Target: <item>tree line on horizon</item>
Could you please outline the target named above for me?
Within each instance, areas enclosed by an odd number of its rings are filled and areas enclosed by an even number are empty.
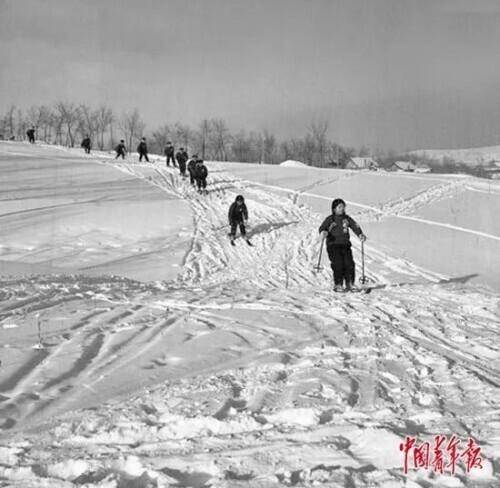
[[[103,151],[113,149],[120,139],[124,140],[128,151],[135,152],[135,148],[140,139],[145,136],[151,153],[162,154],[166,143],[170,141],[175,144],[176,148],[185,147],[190,154],[197,153],[202,159],[211,160],[277,164],[286,160],[297,160],[312,166],[325,167],[343,167],[351,157],[368,155],[368,151],[364,148],[357,150],[332,141],[328,136],[329,123],[325,121],[311,121],[303,136],[279,140],[269,131],[231,131],[224,119],[216,118],[201,120],[195,127],[179,122],[164,124],[150,131],[146,131],[146,125],[138,109],[117,114],[112,108],[104,104],[94,107],[88,105],[59,101],[49,105],[34,105],[25,110],[12,106],[0,117],[0,138],[7,139],[24,140],[28,129],[36,127],[36,139],[49,144],[56,144],[71,147],[79,146],[83,137],[90,136],[93,147]]]
[[[93,148],[111,151],[122,138],[125,142],[128,151],[134,153],[141,138],[146,136],[150,153],[163,154],[166,143],[170,141],[178,148],[183,147],[191,154],[196,154],[204,160],[209,160],[276,164],[288,160],[298,160],[310,166],[344,168],[351,157],[360,156],[374,156],[381,168],[389,169],[394,162],[400,160],[410,160],[417,164],[429,166],[435,173],[461,173],[484,177],[489,177],[485,167],[467,165],[447,158],[437,161],[425,157],[390,151],[373,155],[365,146],[359,149],[342,145],[330,139],[328,135],[329,125],[327,121],[313,121],[307,126],[304,136],[279,140],[270,132],[266,130],[259,132],[231,131],[226,121],[220,118],[204,119],[195,127],[178,122],[162,125],[146,133],[146,125],[138,109],[131,110],[118,114],[110,107],[104,104],[94,107],[88,105],[62,101],[48,105],[35,105],[23,110],[13,105],[0,115],[0,139],[24,140],[28,129],[35,126],[37,139],[46,143],[71,147],[80,146],[83,137],[90,136]]]

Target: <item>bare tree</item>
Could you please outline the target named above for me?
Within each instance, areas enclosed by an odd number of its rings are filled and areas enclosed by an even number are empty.
[[[15,115],[16,107],[12,106],[7,109],[2,121],[3,132],[5,132],[8,138],[15,136],[16,130]]]
[[[18,140],[22,140],[26,136],[26,132],[28,127],[28,122],[23,113],[21,109],[18,109],[16,113],[16,135]]]
[[[197,145],[201,154],[201,158],[204,159],[206,158],[208,146],[209,143],[212,126],[210,121],[206,119],[203,119],[199,126],[199,130],[197,134],[197,138],[198,140]]]
[[[309,135],[311,139],[314,146],[314,157],[311,158],[311,164],[315,158],[321,167],[325,166],[327,147],[327,140],[326,136],[328,129],[328,121],[312,121],[309,130]]]
[[[163,153],[163,151],[167,143],[167,142],[171,141],[172,137],[172,130],[170,126],[165,124],[160,127],[152,133],[153,143],[153,147],[154,151]]]
[[[98,131],[98,116],[97,111],[94,110],[87,105],[83,104],[79,108],[78,127],[78,131],[82,137],[89,136],[91,140],[95,140],[96,135]]]
[[[263,157],[262,155],[263,162],[268,163],[275,164],[276,160],[277,145],[275,137],[266,130],[265,130],[263,134],[263,142],[262,140],[263,148]]]
[[[213,148],[214,152],[214,159],[221,161],[227,161],[227,146],[231,139],[231,136],[228,127],[223,119],[214,119],[211,124],[213,129],[211,136],[211,144]]]
[[[66,133],[66,144],[74,148],[75,136],[74,131],[79,119],[79,108],[72,103],[66,102],[56,102],[55,108],[59,115],[59,131],[62,141],[62,128],[65,127]]]
[[[105,136],[109,129],[110,135],[110,144],[113,145],[112,129],[112,125],[115,119],[112,109],[104,105],[100,105],[95,112],[96,126],[96,130],[98,141],[98,146],[100,150],[103,150],[105,146],[104,140]]]
[[[176,123],[174,127],[174,137],[177,143],[181,145],[187,150],[189,146],[192,139],[194,138],[192,129],[189,126],[177,123]]]
[[[143,135],[145,125],[141,117],[137,108],[136,108],[131,112],[127,112],[123,114],[120,120],[119,127],[123,131],[125,139],[128,145],[128,151],[131,151],[133,139],[140,139]]]
[[[235,161],[242,162],[247,162],[251,151],[250,143],[248,138],[244,131],[240,131],[232,137],[231,148],[233,157]]]

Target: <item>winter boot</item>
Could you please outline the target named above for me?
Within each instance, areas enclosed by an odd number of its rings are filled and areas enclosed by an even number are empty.
[[[346,288],[346,292],[351,292],[356,293],[362,291],[353,283],[347,283]]]
[[[344,289],[342,285],[335,285],[334,288],[334,292],[340,293],[344,292]]]

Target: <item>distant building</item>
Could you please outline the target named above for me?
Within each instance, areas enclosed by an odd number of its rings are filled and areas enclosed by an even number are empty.
[[[410,161],[396,161],[391,165],[390,169],[393,171],[397,171],[414,172],[417,170],[417,166]]]
[[[361,170],[366,169],[373,170],[377,170],[379,167],[378,163],[374,159],[370,157],[351,157],[345,166],[346,169],[352,169]]]
[[[487,177],[491,179],[496,179],[494,180],[500,179],[500,165],[496,162],[495,161],[495,166],[484,168]]]
[[[414,171],[417,173],[429,173],[432,171],[430,167],[425,165],[420,165],[416,167]]]

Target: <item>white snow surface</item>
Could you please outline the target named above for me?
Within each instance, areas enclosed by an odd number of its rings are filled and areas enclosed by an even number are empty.
[[[80,155],[81,151],[18,143],[1,143],[0,154],[2,188],[0,298],[0,487],[261,487],[306,486],[378,488],[449,486],[500,487],[500,364],[497,218],[500,189],[473,178],[426,175],[361,175],[346,171],[208,162],[210,194],[199,195],[160,157],[151,164],[113,160],[111,154]],[[350,212],[368,233],[366,270],[377,285],[371,294],[333,295],[326,255],[318,272],[313,269],[319,252],[318,227],[336,196],[345,196]],[[437,434],[454,434],[464,440],[471,436],[482,446],[483,469],[440,476],[418,469],[405,474],[399,444],[407,434],[427,441]],[[233,248],[227,240],[227,207],[241,192],[249,205],[251,248],[238,238]],[[485,251],[473,263],[483,263],[478,277],[466,273],[478,249]],[[353,237],[353,252],[360,271],[360,245]],[[455,263],[453,273],[446,273],[445,259]],[[463,199],[485,216],[479,220]]]
[[[299,161],[293,160],[287,160],[279,164],[281,167],[298,168],[307,168],[307,165],[304,163]]]

